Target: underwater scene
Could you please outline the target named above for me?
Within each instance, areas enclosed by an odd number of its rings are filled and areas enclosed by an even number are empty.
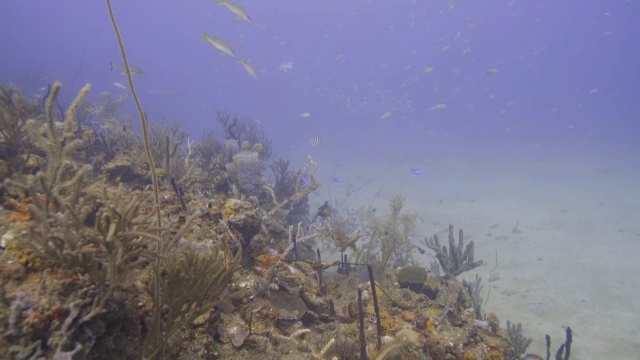
[[[70,1],[5,0],[0,17],[0,359],[33,360],[130,359],[509,360],[640,359],[640,1],[600,1],[312,0]]]

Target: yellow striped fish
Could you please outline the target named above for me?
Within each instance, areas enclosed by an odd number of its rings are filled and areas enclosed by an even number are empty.
[[[250,23],[250,19],[247,13],[241,6],[231,3],[227,1],[224,0],[222,1],[217,2],[217,5],[225,6],[226,7],[234,14],[240,19]]]
[[[255,69],[249,64],[243,60],[238,61],[238,63],[242,65],[250,76],[257,78],[257,75]]]
[[[204,35],[201,39],[201,40],[205,40],[207,41],[213,46],[224,54],[235,58],[235,54],[231,47],[219,39],[210,37],[205,30]]]

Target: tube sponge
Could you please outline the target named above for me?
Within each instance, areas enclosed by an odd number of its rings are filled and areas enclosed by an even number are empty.
[[[257,196],[262,189],[262,178],[265,167],[264,163],[260,159],[258,153],[251,151],[243,151],[233,156],[233,161],[236,166],[238,183],[237,184],[242,194],[249,196]]]

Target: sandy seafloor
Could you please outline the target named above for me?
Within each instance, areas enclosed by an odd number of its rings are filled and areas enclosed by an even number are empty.
[[[448,223],[464,229],[465,239],[475,241],[475,258],[484,260],[482,267],[461,276],[471,281],[477,272],[483,279],[483,298],[487,295],[489,274],[495,263],[496,249],[498,259],[486,312],[496,312],[504,327],[507,319],[522,324],[526,335],[534,339],[528,351],[545,356],[544,335],[551,335],[553,352],[564,341],[566,325],[574,331],[572,359],[640,359],[640,161],[624,149],[535,149],[523,155],[507,149],[485,153],[461,150],[455,154],[443,152],[426,156],[417,151],[379,156],[353,156],[353,160],[344,158],[339,161],[321,160],[320,181],[324,184],[312,200],[316,202],[327,200],[329,186],[334,199],[343,200],[348,187],[355,188],[375,178],[371,183],[353,193],[345,207],[365,206],[375,197],[375,206],[383,210],[392,193],[399,193],[406,198],[406,210],[419,213],[419,228],[414,243],[422,246],[424,236],[437,233],[446,244]],[[410,173],[411,166],[418,166],[425,171],[420,177]],[[428,264],[429,257],[416,253],[418,258]],[[431,165],[421,164],[418,160],[431,160]],[[340,182],[332,182],[331,177],[340,176]],[[395,164],[406,156],[413,157]],[[513,232],[517,222],[519,232]]]

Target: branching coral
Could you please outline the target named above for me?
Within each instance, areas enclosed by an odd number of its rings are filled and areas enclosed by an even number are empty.
[[[203,170],[209,172],[213,171],[219,161],[222,154],[222,143],[218,140],[213,132],[205,132],[200,140],[193,148],[192,159],[193,157],[195,163]]]
[[[154,161],[158,164],[162,164],[165,179],[175,178],[179,180],[185,172],[184,163],[180,158],[178,152],[187,139],[187,133],[181,129],[180,124],[168,124],[166,125],[154,125],[150,127],[152,152],[154,156]]]
[[[159,241],[148,226],[148,216],[139,217],[140,195],[126,193],[122,191],[101,194],[104,202],[97,200],[98,196],[87,194],[82,187],[91,169],[91,165],[80,165],[73,159],[77,150],[84,142],[76,137],[74,122],[76,109],[90,88],[89,83],[83,87],[66,112],[62,129],[55,125],[52,110],[55,99],[62,86],[56,82],[51,88],[51,94],[47,100],[45,110],[46,115],[45,132],[41,133],[39,123],[33,119],[28,122],[30,140],[45,153],[47,160],[46,166],[36,174],[27,177],[20,182],[11,181],[8,185],[38,197],[27,206],[33,218],[30,227],[30,234],[24,242],[32,249],[35,256],[49,260],[62,267],[73,269],[87,275],[97,287],[89,312],[80,319],[80,324],[90,320],[102,312],[112,294],[123,282],[132,269],[154,257],[149,249],[149,241]]]
[[[472,301],[474,309],[476,319],[481,320],[485,318],[484,314],[482,312],[482,298],[480,294],[482,287],[481,282],[482,280],[480,276],[476,274],[475,283],[468,282],[465,280],[463,280],[463,285]]]
[[[482,264],[484,260],[474,261],[474,242],[470,241],[464,249],[463,233],[462,228],[459,231],[458,243],[456,247],[453,231],[453,225],[449,224],[449,249],[445,246],[441,245],[437,235],[434,235],[433,238],[425,239],[425,245],[436,253],[436,257],[447,277],[454,277],[466,271],[476,268]]]
[[[367,259],[373,259],[374,263],[374,267],[378,273],[378,278],[383,278],[382,273],[387,267],[391,266],[396,267],[414,263],[412,256],[413,246],[410,241],[415,233],[415,226],[417,215],[414,213],[405,213],[402,211],[404,206],[404,198],[399,195],[394,195],[389,202],[389,211],[387,215],[382,217],[377,216],[373,211],[369,210],[362,215],[364,221],[371,226],[367,229],[369,241],[366,249],[362,255]]]
[[[526,350],[533,340],[524,336],[522,329],[522,326],[519,322],[517,325],[513,324],[509,321],[507,321],[507,334],[511,345],[511,349],[509,353],[509,358],[514,359],[518,359],[525,354]]]
[[[295,189],[294,193],[281,201],[278,201],[273,186],[268,186],[264,187],[269,191],[275,206],[269,211],[268,215],[273,216],[280,213],[282,211],[288,212],[292,205],[305,198],[312,192],[316,190],[320,185],[315,178],[315,174],[318,168],[318,166],[309,155],[303,159],[304,166],[303,170],[299,172],[296,181]]]
[[[28,245],[33,249],[35,255],[52,261],[61,266],[76,270],[83,274],[87,274],[98,287],[89,312],[80,319],[81,324],[100,314],[105,308],[107,302],[115,290],[122,285],[133,269],[153,259],[155,255],[149,248],[149,241],[162,241],[158,237],[151,233],[152,229],[148,228],[148,216],[139,217],[140,199],[139,194],[128,195],[130,201],[124,202],[123,195],[111,195],[113,202],[104,206],[88,206],[81,201],[74,207],[65,202],[64,209],[55,216],[47,217],[38,206],[30,205],[34,218],[34,224],[31,229]],[[91,221],[95,222],[95,227],[87,226]]]
[[[269,166],[274,176],[273,193],[276,202],[281,201],[295,193],[297,179],[295,173],[289,170],[289,159],[278,158]]]
[[[177,248],[173,249],[161,260],[154,264],[154,277],[149,286],[148,292],[154,303],[153,315],[147,321],[149,331],[146,337],[143,350],[145,359],[154,359],[163,355],[170,339],[184,326],[192,323],[196,318],[209,311],[219,303],[219,295],[223,292],[240,263],[242,256],[241,249],[234,255],[226,242],[218,241],[203,251],[198,249],[193,245],[189,245],[184,249]]]
[[[317,228],[318,234],[321,238],[332,239],[341,252],[345,252],[349,247],[354,251],[357,251],[355,244],[363,235],[362,228],[355,228],[352,232],[348,233],[348,227],[347,220],[339,217],[335,217],[333,218],[328,218],[327,221],[323,222],[323,226]]]
[[[245,141],[255,146],[259,144],[261,149],[257,151],[260,155],[261,160],[266,160],[274,156],[274,152],[272,142],[258,126],[255,122],[250,119],[246,120],[233,116],[226,112],[218,112],[216,119],[223,129],[223,136],[225,140],[232,140],[241,145]]]
[[[40,130],[40,122],[31,119],[27,123],[30,139],[35,145],[45,153],[46,159],[46,167],[33,176],[29,176],[26,180],[11,183],[15,186],[31,193],[42,194],[44,200],[41,205],[41,209],[44,213],[48,213],[50,204],[57,210],[57,206],[63,203],[65,197],[72,196],[68,200],[73,204],[77,203],[84,177],[93,169],[89,164],[81,166],[74,161],[75,152],[82,146],[82,140],[77,138],[74,131],[75,113],[79,105],[90,89],[90,84],[85,85],[71,104],[66,112],[62,128],[61,130],[56,126],[52,112],[54,102],[61,87],[61,83],[55,82],[51,89],[51,94],[46,102],[45,108],[46,120],[44,134]]]
[[[6,160],[14,170],[18,169],[25,159],[20,158],[20,155],[25,155],[29,144],[26,140],[27,135],[26,126],[27,120],[36,118],[40,113],[37,103],[25,100],[17,89],[0,87],[0,159]]]

